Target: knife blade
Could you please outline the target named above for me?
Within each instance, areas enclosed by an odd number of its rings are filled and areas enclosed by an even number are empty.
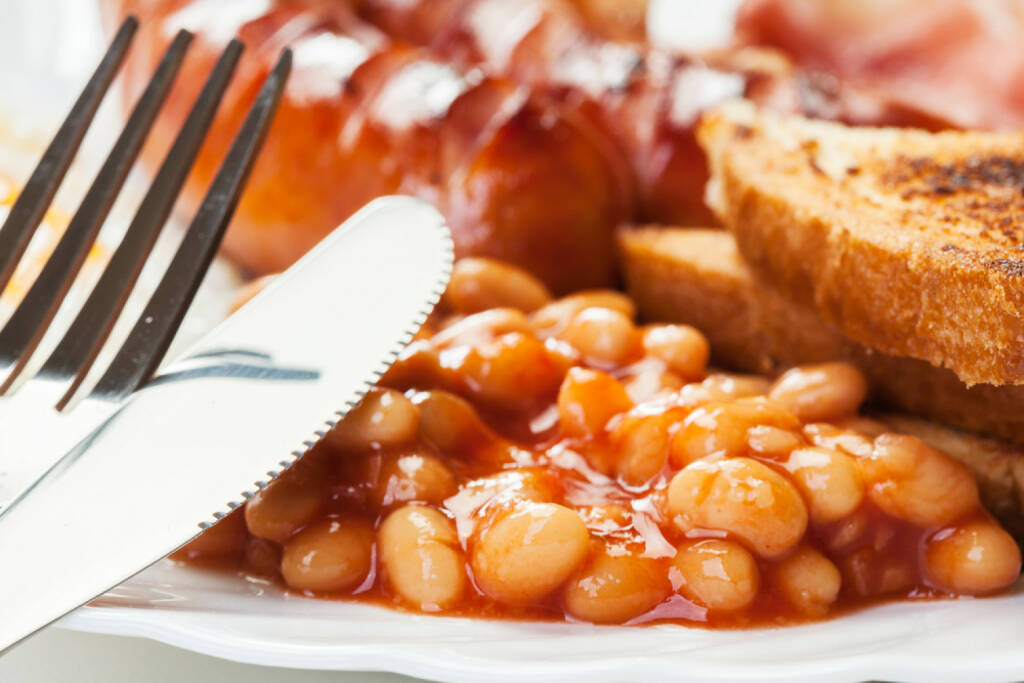
[[[375,201],[332,234],[255,299],[199,341],[76,446],[23,499],[0,518],[0,651],[123,581],[177,549],[240,504],[311,447],[374,384],[422,324],[445,288],[453,260],[451,238],[441,216],[425,202],[394,196]]]

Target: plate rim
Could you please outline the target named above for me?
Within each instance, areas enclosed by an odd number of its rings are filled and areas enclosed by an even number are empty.
[[[294,644],[281,641],[277,644],[245,625],[252,620],[275,620],[275,615],[205,609],[197,607],[166,609],[142,606],[85,606],[57,622],[57,627],[82,632],[145,638],[197,653],[246,664],[308,670],[385,672],[433,680],[477,682],[484,676],[495,683],[563,681],[608,682],[626,680],[665,678],[687,681],[790,681],[797,683],[828,681],[896,680],[913,681],[999,681],[1024,679],[1024,648],[978,658],[951,651],[944,656],[923,657],[920,649],[881,645],[856,652],[823,657],[810,656],[799,662],[770,662],[756,661],[724,668],[712,662],[685,662],[685,653],[620,655],[584,662],[576,658],[563,662],[549,660],[512,662],[511,658],[474,655],[440,657],[403,643]],[[799,636],[831,622],[783,627]],[[471,619],[409,613],[409,618],[466,621]],[[578,625],[595,632],[638,627]],[[780,628],[737,631],[756,638]],[[1024,581],[1012,595],[988,600],[1024,598]],[[667,624],[642,628],[696,630],[683,625]],[[381,606],[361,604],[366,608],[394,614],[402,612]],[[957,599],[940,603],[954,610]],[[531,622],[517,622],[530,629]],[[868,610],[886,610],[885,605]]]

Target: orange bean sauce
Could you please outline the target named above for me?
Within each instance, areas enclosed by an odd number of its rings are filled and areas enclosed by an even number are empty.
[[[692,369],[686,348],[664,349],[666,339],[687,343],[703,366],[708,350],[692,332],[656,329],[655,343],[640,343],[652,329],[624,325],[622,313],[556,302],[529,315],[493,314],[437,318],[395,365],[363,413],[351,417],[242,510],[236,511],[173,557],[272,579],[291,591],[319,598],[355,600],[413,610],[486,618],[561,620],[631,624],[670,622],[728,629],[805,622],[892,600],[996,593],[1015,581],[1021,561],[1014,543],[980,505],[976,487],[966,467],[912,438],[879,434],[884,430],[870,421],[851,422],[859,402],[857,379],[845,368],[807,368],[805,377],[789,375],[773,401],[770,381],[754,377],[684,377],[669,366]],[[814,403],[800,389],[845,399]],[[585,349],[611,349],[614,360],[587,355]],[[396,511],[385,549],[380,528]],[[791,405],[814,414],[813,425],[797,417]],[[823,392],[822,377],[849,384]],[[820,413],[824,405],[839,406],[826,421]]]

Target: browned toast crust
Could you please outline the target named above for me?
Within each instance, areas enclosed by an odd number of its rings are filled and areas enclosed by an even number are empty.
[[[855,363],[870,379],[874,400],[879,404],[971,431],[1024,445],[1024,386],[977,385],[967,388],[951,371],[914,359],[883,355],[849,340],[812,310],[755,281],[739,256],[734,239],[728,232],[717,230],[651,228],[622,231],[619,236],[621,262],[628,290],[645,319],[688,323],[702,330],[711,344],[714,362],[722,366],[757,373],[775,374],[793,365],[841,359]]]
[[[713,172],[708,199],[723,222],[735,233],[741,254],[760,279],[778,287],[781,292],[810,306],[852,339],[888,354],[913,357],[952,369],[965,383],[1024,384],[1024,134],[942,133],[888,129],[857,129],[762,111],[744,102],[733,102],[706,115],[699,133]]]

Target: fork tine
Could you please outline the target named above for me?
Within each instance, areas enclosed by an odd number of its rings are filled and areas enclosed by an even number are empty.
[[[130,15],[122,24],[97,68],[78,98],[12,207],[0,230],[0,293],[6,287],[35,230],[41,221],[53,197],[77,151],[98,107],[123,61],[138,26],[138,21]]]
[[[238,63],[243,47],[240,41],[233,39],[225,49],[194,104],[182,128],[150,186],[121,242],[84,305],[53,352],[39,372],[39,376],[59,378],[76,377],[66,395],[73,394],[87,373],[115,323],[173,206],[211,124],[216,111]],[[63,400],[56,408],[63,409]]]
[[[207,192],[201,205],[169,267],[130,334],[107,370],[93,390],[92,395],[108,399],[121,398],[134,391],[150,378],[160,363],[211,262],[236,206],[246,181],[272,121],[291,67],[291,49],[285,49],[265,81]]]
[[[137,103],[127,123],[60,240],[23,300],[0,332],[0,370],[15,366],[0,389],[0,395],[6,391],[31,355],[78,272],[129,171],[178,71],[192,35],[182,30],[172,42],[145,91]]]

